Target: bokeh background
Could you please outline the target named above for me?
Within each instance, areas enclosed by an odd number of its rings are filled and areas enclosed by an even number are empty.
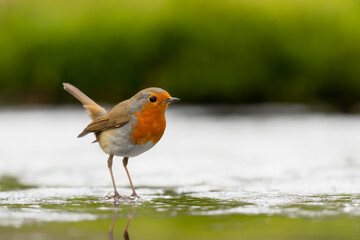
[[[122,239],[125,226],[131,223],[130,231],[131,239],[181,240],[186,239],[208,240],[223,239],[281,240],[296,239],[359,240],[360,233],[360,0],[59,0],[0,0],[0,239],[87,239]],[[90,121],[80,103],[63,89],[62,82],[72,83],[101,105],[108,107],[132,96],[141,89],[154,86],[163,88],[182,100],[167,109],[167,129],[160,143],[147,152],[129,160],[129,169],[136,191],[142,197],[136,201],[120,201],[119,205],[103,197],[113,191],[104,153],[98,146],[92,133],[81,139],[75,138]],[[131,192],[120,158],[115,157],[113,169],[119,193],[128,196]],[[117,216],[114,238],[107,234]]]
[[[0,104],[42,104],[73,103],[74,99],[63,91],[61,82],[71,82],[96,100],[112,103],[131,96],[140,89],[151,86],[158,86],[181,98],[183,103],[225,103],[242,104],[272,102],[281,103],[302,103],[330,108],[337,111],[354,112],[359,111],[360,93],[360,2],[356,0],[318,0],[314,1],[292,0],[258,0],[254,1],[240,0],[105,0],[101,1],[87,0],[64,1],[60,0],[1,0],[0,8]]]

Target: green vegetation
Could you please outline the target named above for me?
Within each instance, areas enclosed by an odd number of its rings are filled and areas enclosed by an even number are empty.
[[[226,201],[206,198],[191,197],[184,195],[172,196],[174,197],[159,196],[151,200],[145,200],[139,199],[136,203],[127,201],[121,202],[116,206],[110,201],[94,197],[88,197],[61,199],[38,199],[39,203],[19,204],[3,204],[2,206],[12,212],[28,212],[36,211],[38,217],[37,221],[25,220],[24,224],[19,227],[7,226],[0,226],[0,239],[9,239],[107,239],[111,223],[115,219],[113,238],[108,239],[122,239],[123,232],[128,222],[128,218],[132,218],[128,232],[131,239],[155,239],[159,240],[172,239],[259,239],[349,239],[357,239],[360,234],[360,217],[344,214],[308,218],[298,217],[289,217],[279,214],[271,215],[257,214],[253,215],[239,214],[212,214],[210,210],[225,210],[230,208],[245,207],[249,204],[230,200]],[[83,214],[89,214],[97,216],[97,220],[87,220],[63,222],[59,221],[46,222],[52,217],[62,213]],[[294,211],[310,211],[315,215],[327,209],[316,208],[302,209],[305,203],[300,203],[289,207],[298,209]],[[286,205],[280,205],[275,208],[286,208]],[[5,214],[1,220],[7,219]]]
[[[17,177],[6,175],[2,175],[4,176],[0,176],[0,191],[6,191],[19,190],[24,189],[33,188],[36,186],[31,185],[27,185],[20,182]]]
[[[358,239],[360,233],[359,228],[359,218],[341,217],[337,217],[313,220],[309,219],[290,219],[282,217],[266,216],[251,216],[233,215],[217,217],[211,216],[187,216],[168,218],[137,217],[135,209],[135,215],[130,224],[128,232],[131,239],[150,239],[165,240],[172,239],[176,240],[185,239],[205,239],[210,240],[227,239],[231,240],[246,239],[258,240],[271,239],[302,239],[317,240],[322,239],[333,240],[342,239],[347,240],[354,239]],[[108,219],[103,219],[92,221],[70,222],[57,222],[37,224],[28,224],[21,228],[5,227],[0,227],[0,236],[4,239],[35,239],[35,237],[45,239],[99,239],[108,239],[108,233],[111,223],[111,217]],[[127,223],[126,217],[118,217],[115,222],[113,238],[118,240],[123,239],[123,232]]]
[[[75,0],[70,2],[57,0],[25,0],[11,1],[7,0],[0,3],[0,72],[0,103],[48,103],[73,102],[71,98],[62,91],[61,82],[73,83],[97,100],[116,101],[130,96],[140,89],[150,86],[158,86],[166,89],[186,102],[254,103],[259,102],[302,102],[312,104],[329,104],[346,111],[355,107],[360,98],[360,2],[355,0],[320,0],[316,1],[258,0],[254,1],[212,0],[159,0],[113,1]]]

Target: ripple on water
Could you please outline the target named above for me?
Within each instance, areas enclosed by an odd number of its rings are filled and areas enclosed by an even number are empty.
[[[354,216],[359,216],[360,162],[360,129],[360,120],[358,115],[341,115],[303,114],[281,115],[228,115],[224,117],[206,114],[206,111],[190,111],[186,108],[171,109],[167,112],[168,128],[161,142],[152,150],[138,157],[130,159],[129,168],[135,185],[142,198],[136,201],[137,214],[148,214],[165,216],[182,215],[224,215],[233,214],[256,215],[279,215],[287,217],[323,217],[342,214]],[[96,218],[106,218],[114,208],[113,203],[102,198],[112,190],[106,162],[106,157],[96,144],[91,144],[94,138],[90,136],[80,139],[75,138],[77,134],[90,121],[80,107],[75,110],[67,109],[47,109],[27,111],[12,111],[0,112],[2,138],[7,140],[6,148],[0,150],[0,175],[9,174],[19,177],[25,185],[17,185],[19,191],[0,191],[0,225],[19,225],[36,221],[77,221]],[[128,182],[119,157],[114,162],[114,173],[119,186],[127,186]],[[130,193],[129,188],[118,188],[124,194]],[[127,208],[131,202],[122,202],[120,207]],[[23,124],[23,119],[27,119],[28,124]],[[17,150],[20,144],[23,151]],[[30,188],[36,185],[41,187]]]
[[[92,220],[109,217],[115,207],[127,208],[135,203],[137,215],[167,216],[184,215],[227,215],[232,214],[255,215],[276,215],[293,218],[302,217],[322,217],[339,215],[360,216],[360,195],[323,195],[301,194],[288,194],[272,192],[236,192],[206,191],[195,193],[194,191],[184,192],[181,188],[178,194],[177,188],[170,189],[152,188],[141,188],[137,191],[142,197],[135,201],[119,201],[117,206],[112,200],[104,200],[104,194],[110,189],[96,188],[39,188],[16,191],[0,192],[0,225],[19,227],[24,224],[36,222],[67,221],[75,221]],[[120,192],[127,192],[130,190],[119,188]],[[170,195],[160,194],[170,191]],[[194,190],[200,187],[194,186]]]

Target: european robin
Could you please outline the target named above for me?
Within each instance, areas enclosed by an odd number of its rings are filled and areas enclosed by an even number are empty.
[[[136,194],[127,166],[129,158],[137,156],[152,148],[161,138],[165,130],[166,126],[165,112],[169,104],[180,100],[177,98],[171,97],[169,93],[160,88],[148,88],[139,92],[129,99],[121,102],[115,106],[108,112],[71,84],[63,83],[64,89],[77,98],[88,112],[93,121],[77,136],[82,137],[90,133],[94,133],[97,141],[104,152],[109,155],[107,162],[114,190],[114,195],[106,197],[118,199],[126,197],[120,195],[117,191],[112,170],[113,156],[119,156],[123,157],[123,165],[127,174],[132,190],[132,197],[140,197]]]

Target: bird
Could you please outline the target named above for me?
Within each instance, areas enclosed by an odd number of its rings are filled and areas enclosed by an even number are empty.
[[[108,155],[107,164],[109,170],[114,191],[114,195],[107,195],[106,198],[122,199],[131,198],[139,198],[134,187],[127,167],[129,158],[135,157],[151,149],[162,137],[166,127],[166,123],[165,112],[169,104],[181,100],[175,97],[171,97],[169,93],[161,88],[151,87],[140,91],[132,97],[117,104],[108,112],[102,107],[95,102],[74,86],[68,83],[63,83],[64,89],[71,94],[81,102],[92,120],[82,132],[77,137],[82,137],[90,133],[94,133],[96,138],[95,142],[98,142],[102,150]],[[122,163],[127,175],[133,193],[128,197],[119,194],[117,190],[112,169],[114,155],[115,156],[123,157]]]

